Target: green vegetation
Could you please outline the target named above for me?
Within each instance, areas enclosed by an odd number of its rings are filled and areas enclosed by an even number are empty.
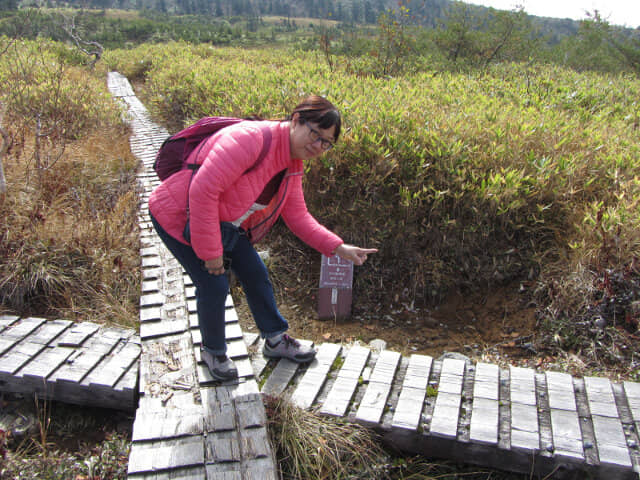
[[[282,119],[301,97],[314,92],[328,97],[343,111],[346,129],[336,148],[306,169],[306,198],[310,211],[348,241],[381,249],[356,275],[355,306],[390,316],[399,305],[431,306],[442,301],[450,291],[487,291],[506,284],[520,285],[525,300],[536,308],[539,324],[533,346],[540,355],[579,358],[586,370],[640,379],[637,358],[640,314],[639,213],[639,41],[636,33],[612,27],[596,15],[580,23],[576,35],[540,36],[537,24],[519,12],[476,11],[457,2],[436,21],[404,6],[377,16],[366,24],[323,19],[282,17],[174,16],[149,11],[19,10],[9,0],[0,18],[0,65],[0,175],[0,211],[5,220],[0,231],[0,296],[3,312],[136,325],[139,288],[135,161],[129,150],[127,130],[103,82],[108,68],[127,75],[156,119],[174,131],[202,115],[255,115]],[[360,474],[367,465],[369,479],[386,471],[389,478],[446,478],[449,474],[412,460],[393,461],[370,445],[363,431],[327,424],[278,404],[268,406],[276,419],[274,428],[290,479],[304,471],[307,478],[334,478],[336,460],[344,477]],[[55,463],[48,454],[48,418],[43,417],[38,445],[20,450],[0,432],[0,456],[8,455],[11,475],[27,462],[41,478],[63,478],[61,472],[104,478],[124,478],[125,435],[110,434],[99,450],[82,449]],[[317,253],[301,244],[279,225],[270,237],[275,284],[297,283],[288,295],[301,304],[318,285]],[[106,50],[92,59],[71,44],[70,31],[85,42],[98,42]],[[328,440],[343,436],[361,448],[349,453]],[[289,426],[317,432],[316,440],[297,444],[306,434],[286,430]]]

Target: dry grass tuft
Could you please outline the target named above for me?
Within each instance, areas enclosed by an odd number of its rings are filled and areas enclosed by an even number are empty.
[[[388,458],[371,431],[359,425],[345,423],[337,419],[326,417],[297,408],[283,398],[266,397],[266,405],[269,421],[269,432],[279,460],[282,473],[285,479],[329,479],[333,480],[346,479],[378,479],[387,478],[386,473]]]
[[[0,208],[5,221],[0,232],[2,243],[0,251],[0,298],[4,310],[21,314],[52,316],[133,326],[137,317],[137,301],[139,293],[139,268],[137,226],[136,161],[130,153],[126,132],[120,127],[110,127],[90,135],[70,145],[62,158],[48,169],[37,172],[29,163],[29,148],[14,148],[5,163],[9,190],[5,201]],[[33,144],[27,137],[22,145]]]

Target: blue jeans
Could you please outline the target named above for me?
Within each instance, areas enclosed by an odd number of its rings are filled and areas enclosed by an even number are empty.
[[[221,223],[221,231],[225,261],[225,268],[230,268],[239,280],[244,291],[255,322],[263,338],[269,338],[284,332],[288,329],[288,324],[277,308],[273,291],[266,267],[247,237],[242,230],[228,223]],[[203,348],[215,355],[222,355],[226,353],[225,330],[225,304],[229,289],[229,282],[226,274],[217,275],[211,274],[204,268],[204,261],[198,258],[191,246],[183,244],[168,234],[151,215],[152,222],[160,238],[183,267],[194,283],[199,326],[202,337]]]

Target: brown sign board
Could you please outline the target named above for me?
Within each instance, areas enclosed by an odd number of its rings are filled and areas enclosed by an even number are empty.
[[[321,266],[319,290],[318,295],[318,315],[320,319],[344,318],[350,316],[351,312],[353,273],[353,262],[343,259],[338,256],[328,257],[322,254]]]

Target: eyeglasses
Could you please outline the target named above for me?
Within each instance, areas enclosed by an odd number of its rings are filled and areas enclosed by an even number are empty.
[[[309,136],[313,143],[317,142],[319,141],[322,149],[327,151],[334,147],[334,143],[327,139],[321,136],[321,134],[308,123],[305,123],[309,129]]]

